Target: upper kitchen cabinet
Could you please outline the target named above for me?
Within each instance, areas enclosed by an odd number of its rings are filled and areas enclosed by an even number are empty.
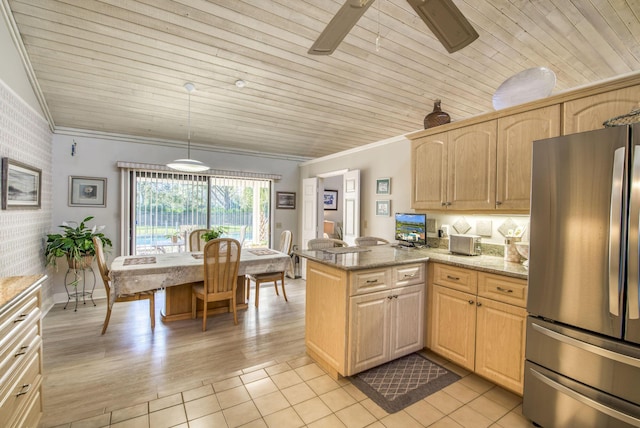
[[[528,211],[530,204],[531,164],[532,144],[534,140],[555,137],[560,135],[560,105],[553,105],[548,107],[529,111],[504,117],[498,119],[497,142],[496,209],[506,211]]]
[[[486,210],[495,208],[496,134],[496,121],[494,120],[452,130],[444,133],[431,135],[412,141],[412,208],[426,210]]]
[[[605,121],[613,117],[626,114],[636,107],[640,101],[640,85],[637,85],[589,96],[568,101],[564,103],[563,126],[563,135],[593,130],[602,128]]]

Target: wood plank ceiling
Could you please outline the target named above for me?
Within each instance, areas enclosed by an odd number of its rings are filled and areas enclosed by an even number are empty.
[[[640,0],[454,0],[481,37],[461,51],[449,55],[405,0],[377,0],[331,56],[312,56],[306,52],[344,0],[2,0],[11,10],[55,129],[73,128],[186,142],[188,97],[183,83],[194,82],[197,91],[192,94],[192,145],[315,158],[422,129],[424,116],[431,111],[437,97],[454,121],[493,110],[492,95],[504,80],[523,70],[543,65],[558,75],[554,93],[640,70]],[[243,89],[233,85],[238,78],[247,82]],[[382,41],[378,51],[375,43],[378,33]]]

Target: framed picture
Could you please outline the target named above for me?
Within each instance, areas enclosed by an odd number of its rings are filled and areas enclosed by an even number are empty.
[[[41,207],[41,190],[42,174],[41,170],[13,160],[5,157],[2,161],[2,209],[37,209]]]
[[[390,200],[377,200],[376,203],[376,216],[389,216],[391,211],[390,208]]]
[[[336,190],[329,190],[325,189],[324,192],[324,210],[337,210],[337,205],[338,191]]]
[[[107,178],[85,177],[69,176],[69,191],[68,206],[74,206],[97,207],[106,207],[106,190]]]
[[[295,198],[296,196],[295,192],[276,192],[276,209],[295,209]]]
[[[381,178],[376,180],[376,194],[383,195],[388,195],[391,193],[390,190],[390,178]]]

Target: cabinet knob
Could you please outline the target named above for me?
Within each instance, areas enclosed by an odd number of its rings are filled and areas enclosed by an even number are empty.
[[[446,206],[447,204],[447,203],[443,201],[441,204],[441,206]]]
[[[447,206],[451,206],[453,204],[451,202],[447,202],[446,204]]]
[[[496,201],[496,205],[498,206],[502,204],[502,202],[500,201]]]
[[[472,300],[469,300],[468,302],[469,304],[473,304],[476,303]]]
[[[481,302],[477,302],[476,304],[478,307],[482,306],[482,303]]]

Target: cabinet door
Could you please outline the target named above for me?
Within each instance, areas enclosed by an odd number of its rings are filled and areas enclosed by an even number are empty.
[[[497,121],[493,120],[450,131],[448,136],[447,191],[447,208],[457,210],[495,210],[496,152],[496,131]]]
[[[415,209],[442,209],[446,201],[447,159],[447,133],[442,133],[426,137],[418,140],[412,141],[412,153],[411,157],[412,163],[412,188],[411,207]]]
[[[530,199],[532,146],[534,140],[555,137],[560,135],[560,105],[556,105],[509,116],[498,119],[497,141],[496,188],[496,210],[524,210],[529,211]]]
[[[476,373],[506,388],[519,394],[523,394],[524,365],[525,357],[526,309],[498,302],[484,298],[478,298],[477,319],[476,354]]]
[[[433,315],[432,336],[433,346],[432,350],[459,365],[470,370],[474,371],[476,316],[476,296],[437,285],[433,285]]]
[[[389,361],[389,344],[391,316],[391,290],[355,296],[350,298],[349,333],[349,369],[347,375],[351,375]]]
[[[394,359],[422,349],[424,345],[424,284],[423,284],[392,289],[391,316],[390,359]]]
[[[628,113],[636,107],[640,98],[640,85],[630,87],[569,101],[564,104],[563,127],[563,135],[599,129],[603,128],[603,122],[611,118]]]

